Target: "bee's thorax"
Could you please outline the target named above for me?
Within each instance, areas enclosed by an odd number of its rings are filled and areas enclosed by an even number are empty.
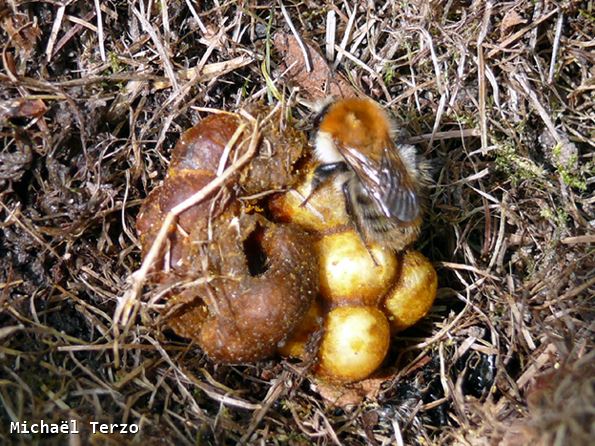
[[[316,137],[315,146],[315,154],[318,160],[323,164],[333,163],[338,162],[344,161],[343,157],[338,150],[333,140],[332,135],[326,132],[319,131]]]
[[[369,157],[374,158],[380,155],[382,150],[390,140],[392,124],[385,112],[379,105],[369,99],[358,99],[354,98],[340,101],[330,106],[320,123],[319,132],[328,135],[328,140],[363,152]]]

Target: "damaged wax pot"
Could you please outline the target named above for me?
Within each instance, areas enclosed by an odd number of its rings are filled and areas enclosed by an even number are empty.
[[[389,349],[391,334],[408,328],[426,315],[434,302],[437,286],[437,275],[430,262],[417,251],[406,251],[398,255],[393,251],[374,243],[366,245],[350,223],[340,191],[330,182],[322,186],[303,204],[304,198],[310,196],[312,179],[315,166],[311,165],[306,168],[301,180],[292,190],[271,200],[269,204],[272,215],[279,221],[295,223],[316,235],[315,247],[320,266],[319,271],[320,291],[317,306],[326,310],[310,311],[304,321],[280,351],[283,355],[304,357],[309,334],[321,329],[323,333],[318,356],[317,375],[329,381],[341,383],[357,381],[366,378],[381,366]]]
[[[167,297],[166,322],[178,335],[192,339],[215,361],[229,363],[253,361],[269,357],[296,327],[308,310],[318,290],[318,267],[310,236],[296,225],[273,223],[260,214],[245,212],[248,207],[238,200],[239,195],[253,195],[268,190],[286,187],[292,182],[294,164],[302,155],[306,140],[302,134],[290,128],[281,128],[278,113],[260,127],[261,138],[255,158],[216,193],[181,213],[172,227],[153,273],[154,281],[164,284],[182,283]],[[143,204],[137,220],[137,227],[144,255],[148,252],[169,210],[201,189],[216,177],[216,172],[227,145],[241,124],[247,126],[228,155],[229,164],[246,150],[253,123],[237,115],[224,113],[209,116],[184,133],[174,149],[170,168],[162,185],[153,190]],[[261,118],[271,110],[256,108],[249,111]]]

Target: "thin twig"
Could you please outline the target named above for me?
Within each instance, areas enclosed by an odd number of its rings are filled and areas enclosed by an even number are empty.
[[[479,108],[482,150],[488,146],[487,129],[486,106],[486,85],[485,64],[483,48],[483,42],[486,37],[493,7],[493,1],[488,1],[486,5],[481,30],[478,37],[477,44],[478,83],[479,97]]]
[[[180,88],[171,62],[164,47],[153,26],[135,7],[132,7],[132,11],[141,23],[144,31],[148,33],[152,40],[163,64],[165,72],[175,90],[179,90]]]
[[[259,127],[258,123],[254,123],[249,147],[246,153],[230,166],[219,176],[214,179],[202,189],[172,208],[167,214],[155,239],[140,268],[131,277],[131,285],[128,291],[120,298],[114,314],[113,320],[114,328],[117,329],[118,325],[127,326],[133,307],[137,304],[139,296],[149,271],[155,262],[166,239],[170,227],[179,214],[203,200],[220,187],[233,175],[249,161],[255,153],[258,145],[259,137]]]
[[[513,76],[519,83],[528,96],[535,109],[536,109],[541,118],[548,129],[551,135],[555,140],[557,144],[562,145],[564,141],[562,139],[558,133],[548,113],[540,102],[534,90],[530,86],[524,73],[517,73]]]
[[[97,34],[100,53],[101,60],[105,62],[106,60],[106,56],[104,44],[104,36],[102,19],[101,8],[99,0],[94,0],[95,7],[96,11],[97,23]]]
[[[336,14],[334,10],[330,9],[327,14],[326,26],[325,41],[326,57],[328,62],[333,62],[335,55],[334,47],[336,38]]]
[[[303,54],[305,66],[307,72],[311,72],[312,70],[311,58],[308,50],[296,29],[284,5],[282,0],[279,1],[281,9],[283,15],[287,23],[299,46]]]
[[[57,38],[58,33],[61,27],[66,7],[65,5],[60,5],[56,13],[56,17],[55,17],[50,35],[46,49],[46,60],[48,63],[51,59],[53,52],[53,48]]]
[[[564,20],[564,16],[563,12],[560,12],[557,20],[556,27],[556,31],[554,39],[553,47],[548,76],[548,83],[551,84],[554,79],[555,69],[558,53],[563,26]]]

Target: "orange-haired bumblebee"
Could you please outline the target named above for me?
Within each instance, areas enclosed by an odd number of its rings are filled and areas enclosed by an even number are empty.
[[[380,105],[370,99],[351,98],[329,103],[323,107],[316,119],[318,126],[315,142],[315,155],[321,164],[315,169],[310,195],[303,201],[302,206],[325,180],[334,177],[344,196],[346,209],[356,229],[365,243],[375,242],[398,251],[403,249],[418,237],[422,216],[422,186],[427,180],[424,165],[418,160],[414,146],[408,145],[396,145],[393,140],[394,128],[392,121]]]

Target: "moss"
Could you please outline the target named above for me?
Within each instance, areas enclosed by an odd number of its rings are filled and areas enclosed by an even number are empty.
[[[519,155],[511,143],[501,144],[496,153],[496,160],[495,160],[497,169],[509,175],[514,184],[524,180],[528,180],[541,179],[545,177],[545,170],[540,166],[530,159]]]
[[[463,128],[475,128],[479,126],[478,122],[477,115],[470,114],[466,114],[458,115],[458,113],[455,117],[456,121],[461,124]]]
[[[383,75],[383,79],[386,84],[389,85],[391,84],[395,76],[395,72],[394,65],[389,63],[388,63],[384,65]]]
[[[562,146],[558,143],[552,150],[553,158],[554,156],[556,170],[565,184],[570,187],[585,192],[587,189],[587,182],[585,176],[586,171],[590,168],[589,163],[581,166],[578,161],[578,156],[575,154],[571,156],[565,161],[563,160],[562,151]]]
[[[562,228],[566,227],[569,217],[568,213],[562,208],[557,208],[555,211],[548,207],[544,207],[539,212],[540,216],[546,219],[554,224],[558,228]]]
[[[118,73],[122,71],[122,66],[119,59],[118,54],[112,51],[108,52],[107,57],[111,73]]]
[[[270,75],[271,71],[271,49],[272,45],[271,32],[273,21],[273,15],[271,15],[267,24],[266,30],[265,51],[265,56],[262,61],[261,66],[261,72],[265,80],[267,91],[268,104],[283,100],[281,94],[275,85]]]
[[[579,9],[579,14],[582,18],[583,17],[593,24],[595,24],[595,16],[588,11],[584,9]]]

